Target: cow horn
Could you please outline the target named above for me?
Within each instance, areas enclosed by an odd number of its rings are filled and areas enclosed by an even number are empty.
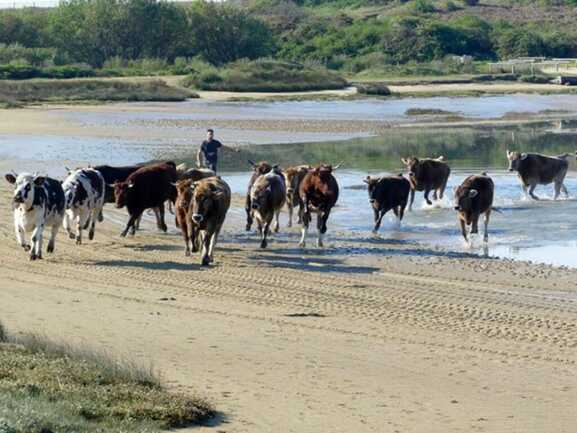
[[[528,156],[528,154],[526,153],[522,153],[521,156],[521,160],[525,160]]]
[[[63,167],[65,168],[65,169],[68,173],[72,171],[68,166]]]
[[[476,189],[473,189],[469,190],[469,197],[472,198],[476,197],[478,195],[478,191]]]
[[[249,159],[250,160],[247,160],[250,165],[254,168],[256,165],[257,164],[253,161]]]
[[[334,165],[333,170],[336,170],[340,168],[344,162],[345,161],[343,161],[339,162],[335,167]]]
[[[506,151],[507,156],[509,157],[511,154],[510,150],[508,148]]]
[[[438,161],[443,161],[445,160],[444,155],[443,157],[442,155],[438,157],[437,160]]]

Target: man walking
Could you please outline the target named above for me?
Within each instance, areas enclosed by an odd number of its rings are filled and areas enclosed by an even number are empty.
[[[197,165],[200,167],[205,167],[209,168],[215,172],[217,171],[218,151],[220,148],[233,150],[238,151],[237,149],[234,149],[228,146],[224,146],[220,141],[214,139],[214,129],[207,129],[207,139],[203,141],[197,154]]]

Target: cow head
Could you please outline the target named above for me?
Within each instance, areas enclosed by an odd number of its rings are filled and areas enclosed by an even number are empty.
[[[526,159],[528,155],[526,153],[522,153],[515,151],[511,152],[508,150],[506,151],[508,162],[509,160],[509,171],[518,171],[520,162]]]
[[[468,187],[460,186],[455,188],[454,193],[455,209],[461,213],[467,213],[471,210],[472,204],[475,199],[479,193],[477,189],[470,188]]]
[[[115,200],[115,204],[117,208],[121,208],[125,206],[128,200],[130,192],[134,186],[134,184],[130,182],[116,182],[113,184]]]
[[[299,182],[304,176],[312,167],[303,165],[304,166],[292,167],[288,168],[284,173],[284,176],[287,189],[287,194],[293,194],[297,191]]]
[[[265,161],[261,161],[257,163],[254,162],[250,160],[248,160],[249,163],[252,167],[255,173],[262,175],[266,174],[272,170],[273,169],[272,165]]]
[[[31,207],[34,200],[35,186],[40,186],[45,182],[45,177],[39,176],[36,174],[23,173],[19,175],[15,173],[10,173],[5,175],[5,179],[11,184],[14,185],[13,202],[14,206],[24,205],[27,207]]]
[[[406,167],[408,171],[409,177],[413,179],[418,177],[420,173],[420,162],[418,158],[414,157],[410,157],[408,158],[402,158],[401,160],[402,162]]]
[[[208,218],[215,207],[216,203],[222,199],[225,193],[212,183],[204,182],[195,182],[189,187],[193,189],[192,200],[190,210],[192,214],[192,219],[197,225]]]
[[[362,181],[367,184],[368,188],[369,201],[373,206],[377,206],[376,187],[380,179],[379,177],[373,178],[369,176],[368,176]]]
[[[332,165],[324,164],[320,164],[313,169],[313,173],[323,180],[325,180],[331,177],[332,175],[333,167]]]

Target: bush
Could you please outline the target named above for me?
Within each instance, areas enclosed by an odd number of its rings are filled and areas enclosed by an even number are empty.
[[[339,89],[346,87],[347,82],[335,73],[318,66],[305,66],[298,64],[265,59],[254,61],[240,61],[232,63],[219,70],[210,69],[187,77],[183,84],[188,87],[193,87],[203,90],[212,90],[246,92],[273,92]]]
[[[551,78],[543,75],[523,75],[518,78],[519,81],[529,83],[544,84],[548,84],[551,80]]]
[[[357,93],[367,95],[386,96],[390,96],[391,92],[389,88],[383,83],[356,83]]]

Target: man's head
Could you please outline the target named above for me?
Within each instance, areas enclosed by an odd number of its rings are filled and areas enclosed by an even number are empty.
[[[207,132],[207,138],[209,141],[213,139],[214,135],[214,130],[212,129],[208,129]]]

